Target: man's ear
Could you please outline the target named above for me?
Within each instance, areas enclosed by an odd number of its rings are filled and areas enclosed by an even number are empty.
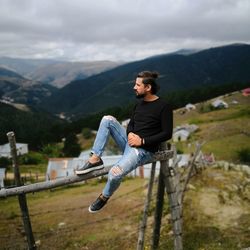
[[[146,87],[147,90],[150,91],[151,91],[152,86],[149,84],[147,84]]]

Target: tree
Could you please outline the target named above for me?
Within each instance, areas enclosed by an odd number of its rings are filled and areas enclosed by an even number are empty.
[[[82,134],[85,139],[90,139],[92,136],[91,129],[89,128],[83,128],[82,130]]]
[[[65,139],[63,150],[64,156],[69,157],[75,157],[79,156],[79,155],[81,151],[80,144],[79,146],[78,141],[76,135],[74,133],[70,133]]]

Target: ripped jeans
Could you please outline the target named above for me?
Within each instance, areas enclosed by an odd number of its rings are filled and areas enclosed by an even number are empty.
[[[119,186],[121,182],[123,177],[133,170],[138,166],[142,165],[147,162],[151,160],[153,155],[152,153],[141,148],[130,147],[128,144],[127,134],[125,128],[121,126],[121,124],[112,116],[104,116],[101,121],[95,140],[93,147],[91,151],[95,154],[101,157],[107,143],[110,135],[111,135],[114,140],[119,147],[123,154],[121,158],[110,170],[108,174],[108,180],[103,190],[102,194],[106,197],[110,197],[115,191]]]

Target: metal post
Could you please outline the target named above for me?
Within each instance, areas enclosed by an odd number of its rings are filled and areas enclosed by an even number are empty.
[[[29,215],[27,203],[25,194],[20,194],[18,195],[19,205],[21,210],[23,222],[29,249],[30,250],[36,249],[36,245],[34,239],[31,225]],[[21,181],[20,174],[17,162],[17,157],[16,142],[14,132],[8,132],[7,135],[9,141],[11,152],[13,168],[14,168],[14,174],[16,186],[21,186],[23,185]]]

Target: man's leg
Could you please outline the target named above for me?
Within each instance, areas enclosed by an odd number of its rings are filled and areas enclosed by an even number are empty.
[[[127,141],[127,137],[126,133],[125,128],[121,126],[121,124],[117,121],[115,117],[109,115],[103,117],[100,124],[92,149],[93,154],[99,157],[101,157],[102,154],[108,141],[110,134],[122,152],[125,150],[126,145]]]
[[[103,162],[101,158],[101,156],[104,151],[106,145],[108,141],[110,135],[111,135],[121,150],[124,151],[126,145],[127,139],[126,131],[125,130],[117,120],[112,116],[104,116],[101,121],[95,140],[92,150],[92,156],[91,156],[86,164],[80,168],[76,170],[76,174],[85,174],[91,171],[97,170],[103,168]]]
[[[122,181],[123,177],[136,168],[137,166],[142,165],[146,162],[152,159],[152,155],[151,153],[139,148],[136,148],[130,147],[127,143],[126,148],[123,157],[113,166],[109,172],[108,176],[108,180],[104,189],[102,193],[97,199],[89,208],[89,211],[93,213],[99,211],[106,203],[111,196],[120,185],[121,181]]]

